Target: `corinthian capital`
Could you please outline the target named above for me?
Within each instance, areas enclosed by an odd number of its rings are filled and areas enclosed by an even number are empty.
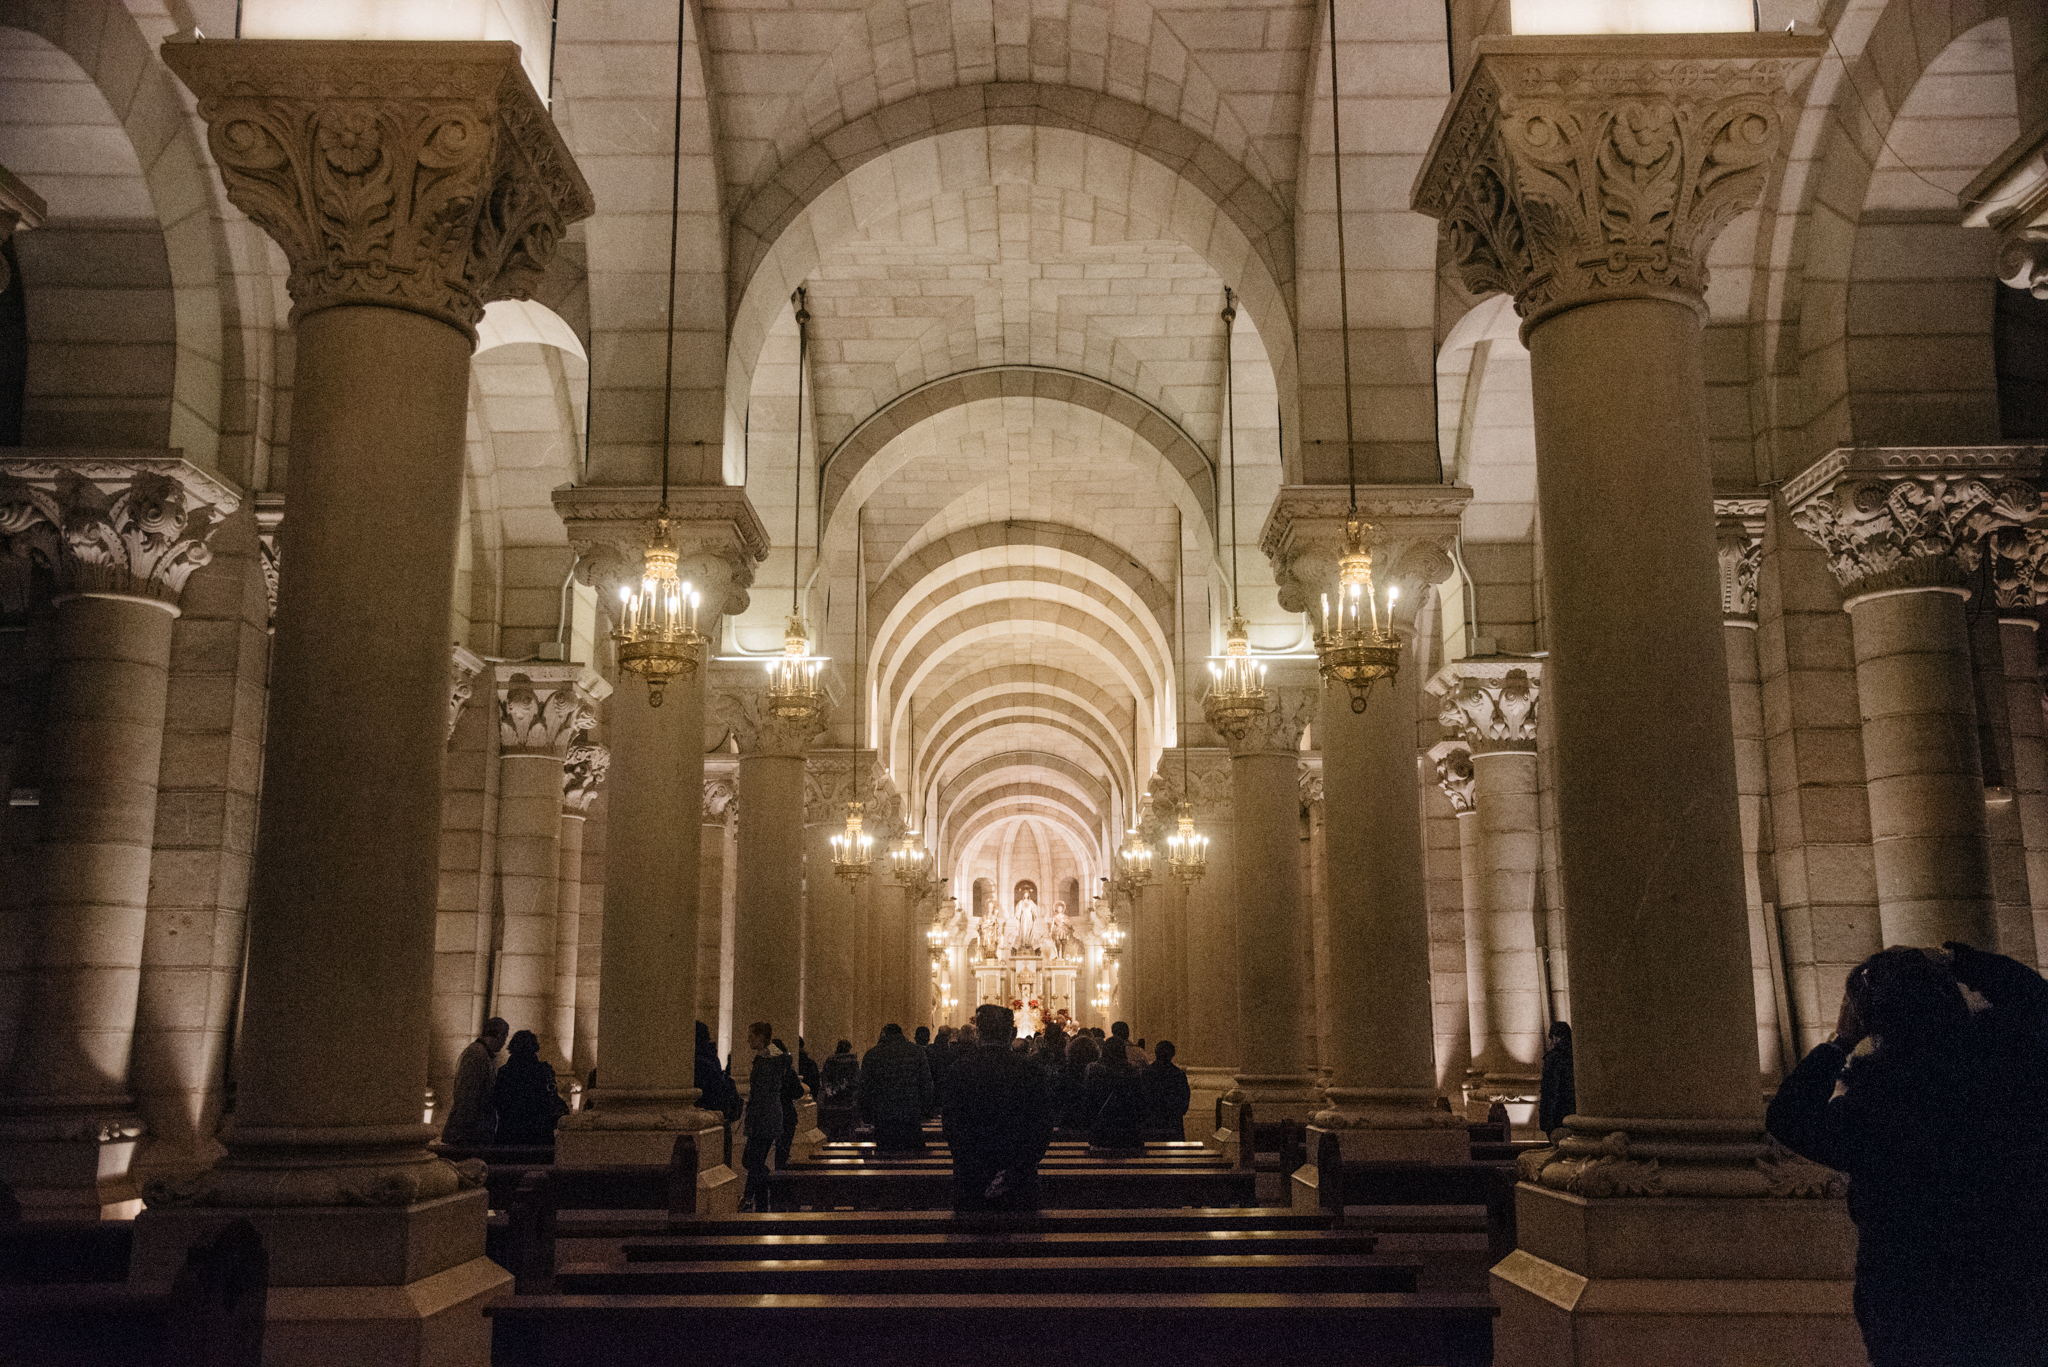
[[[521,663],[496,666],[501,754],[549,755],[562,760],[596,722],[595,705],[612,692],[611,685],[587,665]]]
[[[593,212],[592,194],[519,65],[517,46],[507,42],[172,41],[161,48],[165,62],[195,94],[230,201],[256,221],[286,252],[294,321],[338,304],[386,306],[426,314],[474,335],[486,302],[528,296],[568,226]]]
[[[112,594],[152,598],[175,606],[189,575],[212,559],[207,543],[215,528],[241,505],[239,491],[174,454],[79,453],[18,450],[0,458],[0,552],[9,562],[10,600],[38,568],[53,575],[56,594]]]
[[[1996,531],[2030,525],[2039,511],[2040,497],[2033,484],[2045,448],[2011,446],[1928,448],[1839,448],[1784,485],[1782,493],[1794,524],[1827,551],[1831,570],[1850,596],[1907,588],[1958,587],[1980,564],[1986,538]]]
[[[1553,313],[1602,298],[1659,296],[1704,309],[1707,253],[1720,229],[1758,201],[1783,138],[1788,91],[1802,83],[1825,48],[1824,37],[1718,34],[1608,37],[1482,37],[1476,41],[1477,61],[1446,113],[1413,194],[1414,208],[1441,221],[1452,259],[1473,293],[1510,292],[1527,328]]]
[[[1401,624],[1411,623],[1426,589],[1449,578],[1454,568],[1450,553],[1456,543],[1462,511],[1474,494],[1465,486],[1383,485],[1358,488],[1357,512],[1371,527],[1370,539],[1375,587],[1400,586],[1395,615]],[[1347,490],[1333,486],[1284,486],[1262,529],[1260,546],[1274,569],[1281,607],[1293,612],[1314,611],[1321,594],[1335,594],[1350,502]]]
[[[762,690],[755,687],[716,693],[711,700],[712,711],[718,722],[730,730],[743,756],[752,755],[795,757],[803,755],[811,740],[826,731],[827,719],[821,710],[794,717],[783,716],[768,710]]]
[[[451,661],[451,683],[446,742],[451,742],[463,709],[474,695],[475,682],[485,669],[485,661],[459,644],[452,648]]]
[[[1233,758],[1266,753],[1294,754],[1299,750],[1301,737],[1317,711],[1319,692],[1315,688],[1269,686],[1268,706],[1265,711],[1246,717],[1222,717],[1212,714],[1208,718],[1211,727],[1224,737]]]
[[[678,572],[702,597],[700,628],[708,633],[717,615],[734,616],[747,611],[756,565],[766,558],[770,543],[767,531],[742,489],[723,486],[682,486],[669,489],[670,531],[678,551]],[[578,580],[594,588],[600,607],[609,614],[617,605],[620,586],[638,583],[661,498],[658,487],[565,487],[554,492],[554,503],[578,558]]]
[[[1464,741],[1454,739],[1441,742],[1429,750],[1428,755],[1433,764],[1438,785],[1450,802],[1455,814],[1462,815],[1475,811],[1474,780],[1470,749]]]
[[[1474,755],[1510,752],[1531,753],[1535,752],[1542,665],[1538,660],[1509,657],[1453,661],[1437,672],[1425,687],[1442,701],[1438,722],[1468,746]]]
[[[1999,234],[1996,262],[1996,274],[2006,285],[2048,300],[2048,129],[2035,128],[2006,149],[1958,197],[1964,208],[1964,226],[1991,228]]]
[[[608,775],[612,755],[606,746],[587,743],[578,743],[570,746],[565,757],[563,777],[564,809],[575,814],[587,813],[597,791]]]
[[[1724,621],[1734,625],[1755,626],[1758,610],[1758,579],[1768,498],[1760,496],[1715,497],[1717,551]]]

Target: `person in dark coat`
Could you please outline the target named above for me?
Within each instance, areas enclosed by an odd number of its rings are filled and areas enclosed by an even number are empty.
[[[814,1100],[821,1095],[820,1066],[808,1053],[804,1038],[800,1035],[797,1042],[796,1061],[796,1070],[800,1081]]]
[[[1850,973],[1834,1039],[1815,1046],[1781,1086],[1766,1115],[1769,1132],[1794,1152],[1849,1175],[1848,1208],[1858,1232],[1854,1308],[1873,1367],[2039,1367],[2048,1337],[2048,1065],[2048,982],[2016,960],[1951,942],[1948,955],[1907,947],[1884,949]],[[1974,1014],[1958,983],[1990,1003]]]
[[[1144,1108],[1144,1129],[1148,1135],[1173,1140],[1185,1139],[1185,1116],[1191,1103],[1191,1088],[1185,1072],[1174,1063],[1177,1051],[1173,1041],[1161,1040],[1156,1047],[1154,1061],[1141,1071],[1141,1092]]]
[[[1555,1020],[1549,1028],[1547,1046],[1543,1057],[1538,1106],[1538,1127],[1545,1137],[1554,1137],[1563,1126],[1566,1117],[1574,1113],[1576,1105],[1572,1034],[1570,1024]]]
[[[937,1031],[929,1044],[925,1046],[925,1053],[934,1088],[934,1101],[927,1118],[938,1114],[939,1099],[943,1096],[945,1074],[953,1056],[953,1029],[942,1025]]]
[[[497,1069],[496,1055],[504,1047],[510,1028],[503,1018],[493,1017],[485,1021],[481,1034],[462,1051],[441,1140],[446,1145],[462,1147],[488,1146],[494,1142],[498,1119],[491,1108],[491,1091]]]
[[[856,1123],[856,1089],[860,1063],[853,1053],[850,1041],[842,1039],[837,1042],[834,1053],[825,1060],[820,1071],[820,1089],[817,1097],[819,1126],[829,1140],[841,1143],[852,1138]]]
[[[1008,1046],[1016,1027],[1011,1009],[988,1003],[976,1011],[977,1038],[988,1042],[954,1064],[948,1074],[943,1126],[952,1156],[955,1214],[1036,1212],[1039,1205],[1038,1165],[1051,1142],[1053,1118],[1043,1070]]]
[[[775,1143],[775,1163],[778,1170],[788,1165],[798,1124],[797,1103],[806,1095],[805,1086],[798,1073],[794,1057],[780,1083],[780,1109],[782,1120],[782,1130]],[[778,1037],[771,1041],[774,1048],[788,1056],[787,1046]]]
[[[921,1151],[925,1146],[921,1124],[933,1101],[933,1085],[925,1052],[905,1036],[900,1024],[885,1025],[877,1044],[861,1060],[858,1085],[858,1105],[861,1118],[874,1129],[878,1149],[894,1151]]]
[[[1143,1105],[1139,1071],[1130,1064],[1124,1037],[1114,1035],[1103,1044],[1101,1060],[1089,1066],[1086,1073],[1086,1104],[1089,1110],[1089,1142],[1093,1147],[1118,1149],[1142,1148]]]
[[[1059,1128],[1071,1131],[1087,1131],[1092,1117],[1087,1108],[1087,1089],[1086,1076],[1088,1068],[1099,1061],[1101,1049],[1093,1037],[1084,1033],[1070,1042],[1066,1052],[1066,1061],[1054,1086],[1056,1117]]]
[[[698,1104],[702,1109],[722,1115],[728,1122],[737,1119],[742,1112],[742,1102],[735,1084],[718,1062],[715,1043],[705,1022],[697,1021],[695,1027],[694,1084],[701,1094]]]
[[[508,1059],[493,1080],[491,1097],[498,1119],[496,1142],[502,1146],[552,1146],[556,1123],[569,1109],[558,1093],[556,1076],[551,1067],[539,1058],[538,1038],[532,1031],[522,1030],[512,1034],[508,1046]]]
[[[745,1144],[742,1163],[747,1175],[740,1209],[761,1212],[772,1211],[772,1192],[769,1175],[769,1157],[784,1134],[783,1099],[785,1084],[795,1078],[789,1055],[773,1041],[771,1024],[758,1021],[749,1027],[748,1044],[752,1054],[744,1113]]]

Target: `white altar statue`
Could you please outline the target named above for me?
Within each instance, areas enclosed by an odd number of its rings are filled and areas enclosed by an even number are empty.
[[[984,942],[988,942],[988,922],[994,922],[993,935],[994,943],[1004,953],[1010,952],[1015,946],[1017,927],[1014,913],[999,906],[994,906],[984,920]]]
[[[1046,925],[1047,936],[1051,941],[1056,959],[1067,959],[1070,940],[1073,932],[1073,922],[1067,912],[1065,902],[1056,902]]]
[[[1015,941],[1020,950],[1035,951],[1039,942],[1040,925],[1039,906],[1027,890],[1017,903],[1014,911],[1015,929]]]

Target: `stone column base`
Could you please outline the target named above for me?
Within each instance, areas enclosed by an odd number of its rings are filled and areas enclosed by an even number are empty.
[[[385,1207],[152,1207],[137,1217],[129,1286],[143,1292],[166,1292],[191,1245],[212,1239],[225,1224],[244,1218],[256,1227],[269,1258],[270,1276],[264,1350],[265,1367],[319,1367],[338,1362],[405,1367],[484,1367],[490,1361],[490,1328],[482,1307],[511,1289],[512,1275],[483,1256],[487,1194],[471,1189],[417,1205]]]
[[[1492,1290],[1501,1312],[1495,1328],[1495,1362],[1501,1367],[1636,1367],[1651,1361],[1670,1367],[1731,1363],[1780,1364],[1791,1367],[1868,1367],[1852,1304],[1855,1235],[1843,1201],[1830,1199],[1585,1198],[1524,1184],[1517,1189],[1518,1249],[1492,1270]]]
[[[737,1213],[743,1184],[725,1160],[725,1126],[717,1123],[688,1130],[649,1123],[633,1127],[618,1125],[600,1127],[604,1118],[624,1119],[614,1113],[591,1109],[565,1119],[557,1129],[555,1150],[556,1166],[578,1168],[616,1166],[668,1166],[678,1136],[690,1132],[697,1138],[698,1165],[696,1215],[700,1218],[720,1218]],[[709,1113],[697,1112],[704,1119],[714,1119]]]
[[[0,1125],[0,1180],[12,1190],[25,1220],[87,1220],[132,1218],[140,1209],[140,1182],[131,1170],[142,1129],[139,1122],[38,1120],[23,1116]]]

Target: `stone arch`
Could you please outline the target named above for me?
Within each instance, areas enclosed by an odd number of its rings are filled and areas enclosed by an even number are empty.
[[[1085,868],[1099,861],[1096,837],[1073,811],[1060,804],[1019,793],[1007,795],[958,818],[947,817],[941,846],[954,851],[950,861],[957,867],[969,861],[979,838],[1007,822],[1021,818],[1035,818],[1045,822],[1068,840],[1079,864]]]
[[[1122,752],[1112,746],[1113,734],[1099,724],[1090,727],[1061,710],[1048,708],[1041,700],[1045,694],[1021,692],[991,696],[985,704],[961,712],[934,753],[932,773],[942,775],[947,765],[958,763],[964,768],[989,757],[1016,749],[1020,731],[1029,734],[1030,748],[1042,749],[1069,741],[1084,760],[1098,765],[1103,775],[1119,772]]]
[[[954,749],[981,730],[1023,723],[1042,725],[1075,737],[1100,759],[1110,775],[1129,774],[1135,763],[1128,736],[1129,705],[1089,679],[1056,668],[1040,667],[1024,671],[989,669],[956,679],[936,695],[929,706],[930,727],[919,736],[918,773],[940,776]],[[901,744],[892,728],[888,741],[893,746]]]
[[[1173,600],[1170,590],[1122,549],[1095,534],[1063,524],[1025,520],[1013,520],[960,530],[927,542],[899,561],[871,593],[869,617],[884,624],[875,634],[884,632],[891,612],[930,578],[952,571],[960,562],[1000,563],[991,558],[1006,549],[1029,555],[1037,551],[1051,551],[1062,561],[1073,558],[1097,566],[1162,622],[1171,618]]]
[[[1086,771],[1075,764],[1063,769],[1014,761],[985,769],[975,777],[946,785],[940,796],[941,810],[957,811],[990,793],[1015,790],[1021,783],[1035,790],[1063,793],[1069,805],[1077,804],[1075,811],[1091,814],[1098,819],[1105,796],[1098,782],[1088,778]],[[1082,776],[1078,780],[1073,776],[1076,771]]]
[[[1062,775],[1082,793],[1107,800],[1107,793],[1100,778],[1062,755],[1035,749],[1016,749],[988,756],[964,767],[950,779],[940,785],[939,800],[943,805],[956,790],[963,794],[988,776],[1015,768],[1038,769]]]

